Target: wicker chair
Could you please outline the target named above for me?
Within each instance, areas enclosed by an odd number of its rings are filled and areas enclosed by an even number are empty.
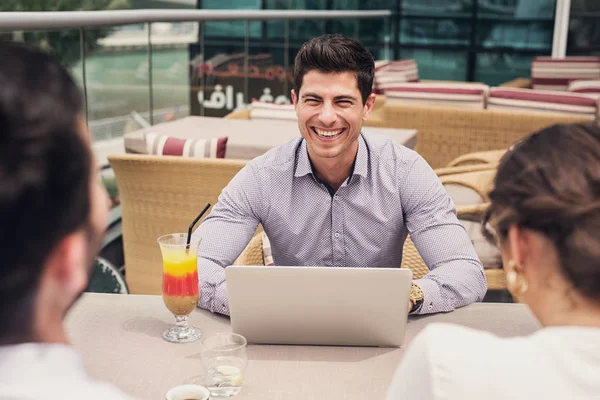
[[[446,167],[454,167],[472,165],[497,165],[506,152],[508,150],[502,149],[504,150],[494,150],[482,152],[477,152],[465,154],[456,158],[449,163]]]
[[[418,130],[416,150],[433,168],[440,168],[445,166],[455,158],[467,153],[508,148],[516,141],[531,133],[548,126],[558,123],[568,123],[589,122],[589,119],[576,116],[553,114],[513,112],[494,110],[483,110],[410,105],[394,105],[388,103],[384,104],[384,127],[395,128],[414,129]]]
[[[460,174],[474,172],[490,170],[496,170],[498,165],[492,164],[474,164],[472,165],[465,165],[461,166],[451,167],[438,168],[434,170],[437,176],[441,178],[443,176]]]
[[[161,235],[174,232],[186,232],[190,223],[206,203],[215,204],[220,193],[238,171],[245,165],[245,161],[216,159],[195,159],[176,157],[126,154],[110,156],[109,161],[115,173],[119,190],[122,211],[123,241],[126,269],[126,280],[131,293],[140,294],[161,294],[162,265],[160,251],[156,239]]]
[[[234,111],[230,113],[223,117],[225,119],[241,119],[246,120],[251,119],[250,110],[249,108],[245,108],[240,110]]]
[[[413,279],[418,279],[427,274],[429,270],[423,261],[411,240],[407,238],[404,248],[403,260],[401,267],[411,269],[413,273]],[[264,261],[262,247],[262,234],[256,234],[246,248],[242,253],[234,265],[264,265]]]
[[[413,271],[413,279],[418,279],[426,275],[429,271],[429,269],[419,254],[414,244],[408,237],[403,247],[403,256],[402,267],[408,268]],[[459,219],[477,222],[481,221],[484,212],[489,204],[479,204],[481,205],[471,206],[457,207],[457,215]],[[506,281],[505,274],[503,269],[489,269],[483,270],[488,283],[488,290],[502,290],[506,289]]]
[[[238,258],[232,265],[253,266],[264,266],[264,260],[262,244],[262,233],[259,233],[254,236]]]

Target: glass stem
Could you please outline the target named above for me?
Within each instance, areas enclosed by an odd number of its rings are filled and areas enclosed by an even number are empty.
[[[183,330],[187,330],[189,326],[188,325],[188,316],[175,316],[176,322],[177,327],[178,327]]]

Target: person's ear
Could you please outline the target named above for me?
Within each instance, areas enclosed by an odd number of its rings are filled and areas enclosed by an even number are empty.
[[[364,105],[363,110],[363,114],[362,118],[364,122],[367,120],[371,114],[373,110],[376,98],[376,93],[372,93],[368,96],[367,100]]]
[[[89,272],[87,254],[87,244],[84,232],[79,231],[71,234],[60,241],[51,253],[46,262],[45,274],[55,287],[64,292],[70,295],[76,296],[84,290],[88,283],[88,278]]]

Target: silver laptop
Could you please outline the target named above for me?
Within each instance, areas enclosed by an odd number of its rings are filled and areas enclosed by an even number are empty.
[[[403,345],[407,320],[412,273],[409,269],[391,268],[286,267],[278,266],[230,266],[225,269],[227,284],[232,330],[246,337],[250,343],[273,344],[336,345],[396,347]]]

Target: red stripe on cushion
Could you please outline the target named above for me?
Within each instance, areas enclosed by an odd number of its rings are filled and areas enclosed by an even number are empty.
[[[381,71],[389,67],[390,64],[385,64],[375,67],[374,71],[377,72]]]
[[[217,158],[225,158],[226,152],[226,147],[228,139],[228,137],[221,137],[217,139],[216,159]]]
[[[571,90],[571,92],[576,93],[600,93],[600,86],[593,88],[583,88]]]
[[[429,93],[452,94],[478,95],[483,94],[483,89],[472,89],[450,88],[443,88],[421,87],[395,87],[391,88],[386,88],[386,91],[403,92],[414,92]]]
[[[545,85],[567,85],[574,79],[568,78],[532,78],[532,85],[538,84]]]
[[[579,96],[537,92],[532,90],[527,92],[526,89],[522,91],[492,89],[490,93],[489,97],[517,100],[521,100],[542,102],[559,104],[583,106],[596,106],[597,102],[596,99],[585,96]]]
[[[162,155],[168,155],[179,156],[183,155],[183,151],[185,144],[187,140],[186,139],[182,139],[170,137],[166,141],[163,150]]]

